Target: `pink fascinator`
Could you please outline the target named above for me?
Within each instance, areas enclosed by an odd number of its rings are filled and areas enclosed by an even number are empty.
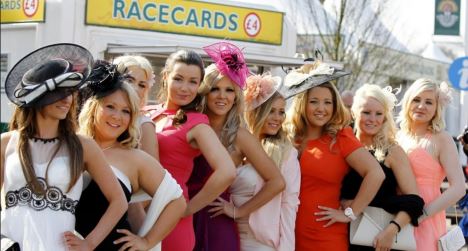
[[[249,71],[246,65],[244,57],[242,51],[236,46],[230,43],[226,42],[219,42],[214,44],[203,47],[203,49],[210,57],[215,63],[217,67],[221,74],[230,78],[234,82],[242,89],[244,89],[247,76]]]
[[[244,92],[244,98],[246,105],[248,111],[255,109],[269,99],[279,88],[281,84],[281,77],[274,77],[268,74],[263,75],[257,75],[249,76],[246,81],[247,86]]]

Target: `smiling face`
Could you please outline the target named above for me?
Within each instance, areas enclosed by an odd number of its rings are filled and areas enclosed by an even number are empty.
[[[314,127],[322,127],[329,122],[332,117],[334,107],[333,103],[333,99],[331,91],[327,88],[318,86],[313,88],[308,91],[307,98],[306,113],[307,119],[309,126]]]
[[[285,110],[286,102],[284,98],[280,96],[279,96],[273,100],[272,104],[271,109],[266,119],[260,132],[260,136],[261,138],[265,138],[267,136],[273,136],[277,134],[281,128],[282,125],[285,119]]]
[[[235,86],[231,80],[227,77],[222,77],[211,89],[209,93],[208,93],[206,97],[207,107],[207,113],[209,116],[212,115],[223,116],[227,115],[233,106],[235,102],[236,98],[236,93]]]
[[[432,90],[427,90],[421,92],[414,97],[410,103],[409,110],[409,116],[411,120],[415,123],[420,124],[429,124],[434,117],[437,109],[436,96],[435,92]]]
[[[384,106],[374,98],[368,97],[363,100],[361,105],[359,106],[357,120],[356,122],[359,127],[360,133],[366,136],[374,137],[381,129],[385,119],[385,113]]]
[[[187,105],[192,102],[195,98],[201,81],[202,73],[199,66],[195,65],[188,65],[184,63],[175,63],[172,70],[166,74],[165,79],[167,81],[168,89],[168,99],[166,103],[168,109],[177,109],[182,106]]]
[[[136,90],[140,100],[145,100],[147,95],[150,88],[150,86],[149,81],[151,76],[147,76],[145,71],[141,68],[136,66],[129,66],[127,71],[128,77],[126,78],[129,83],[131,83],[135,90]]]
[[[122,90],[118,90],[112,94],[103,98],[99,101],[99,105],[97,106],[95,118],[95,139],[98,141],[111,140],[115,140],[123,133],[128,129],[131,118],[131,109],[129,103],[128,97]]]
[[[41,117],[46,118],[50,118],[54,119],[61,120],[65,119],[69,111],[73,101],[73,95],[70,95],[60,100],[48,105],[44,106],[39,113]]]

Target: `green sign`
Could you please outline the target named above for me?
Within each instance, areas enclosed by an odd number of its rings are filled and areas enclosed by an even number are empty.
[[[451,35],[456,36],[460,35],[460,0],[435,0],[435,20],[434,35]]]
[[[8,130],[8,124],[6,123],[0,122],[0,133],[7,132]]]

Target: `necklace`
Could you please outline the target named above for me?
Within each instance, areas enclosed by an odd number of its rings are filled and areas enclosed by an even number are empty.
[[[54,143],[57,139],[58,141],[58,137],[50,138],[45,138],[33,137],[31,138],[34,142],[38,142],[39,141],[45,144],[48,143]]]
[[[115,143],[114,143],[109,146],[101,149],[103,152],[109,149],[114,147],[115,145]]]

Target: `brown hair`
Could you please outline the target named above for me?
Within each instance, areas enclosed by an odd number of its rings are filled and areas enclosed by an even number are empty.
[[[204,66],[203,61],[198,53],[190,50],[180,50],[173,53],[168,57],[166,61],[165,66],[161,72],[161,79],[162,85],[160,89],[158,94],[158,98],[161,102],[167,99],[167,95],[168,90],[167,81],[167,77],[174,67],[175,63],[183,63],[189,65],[195,65],[199,67],[201,72],[201,76],[200,80],[202,81],[204,77]],[[200,111],[201,95],[197,94],[193,101],[188,104],[183,106],[179,108],[173,120],[173,125],[175,126],[180,125],[185,123],[187,119],[186,112],[191,111]]]
[[[34,193],[39,194],[45,194],[44,188],[40,184],[34,170],[30,146],[29,145],[29,139],[33,138],[38,133],[37,114],[43,107],[38,108],[32,107],[16,107],[13,118],[9,126],[11,130],[17,130],[19,134],[18,147],[18,153],[23,173],[27,181],[31,186]],[[58,137],[59,143],[57,148],[48,163],[46,170],[46,184],[48,179],[48,169],[52,161],[64,143],[67,148],[70,161],[70,182],[67,189],[67,193],[73,187],[83,172],[84,165],[83,148],[79,139],[75,132],[77,127],[76,124],[76,98],[74,97],[68,113],[65,119],[59,121],[58,130]]]

